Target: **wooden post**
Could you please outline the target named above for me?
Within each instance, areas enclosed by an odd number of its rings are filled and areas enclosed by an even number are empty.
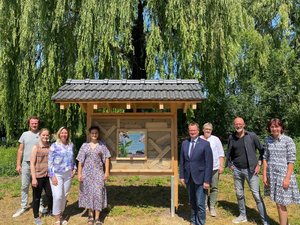
[[[90,128],[92,124],[92,120],[93,106],[94,104],[89,103],[87,104],[86,113],[87,113],[86,118],[87,129],[88,129]]]
[[[178,165],[178,149],[177,145],[178,140],[177,121],[177,108],[176,104],[171,104],[171,113],[173,114],[172,117],[172,140],[172,155],[173,155],[172,159],[173,163],[174,181],[174,205],[177,211],[178,207],[178,186],[179,182]]]

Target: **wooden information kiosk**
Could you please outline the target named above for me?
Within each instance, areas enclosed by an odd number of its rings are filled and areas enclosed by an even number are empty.
[[[178,208],[178,184],[179,180],[178,171],[177,121],[177,110],[182,109],[186,113],[189,108],[196,109],[197,103],[201,102],[204,98],[201,92],[201,86],[197,80],[111,80],[107,79],[103,80],[75,80],[69,79],[52,97],[53,101],[60,104],[60,108],[64,109],[70,104],[78,103],[87,114],[87,127],[94,125],[98,125],[101,131],[100,136],[105,142],[111,152],[111,175],[147,175],[154,176],[171,175],[171,213],[173,217],[176,208]]]

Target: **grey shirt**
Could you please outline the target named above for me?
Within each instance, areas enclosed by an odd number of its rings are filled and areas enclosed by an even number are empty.
[[[19,140],[19,143],[24,145],[23,157],[23,161],[30,161],[30,157],[31,151],[34,145],[38,144],[39,142],[39,131],[38,133],[34,133],[31,131],[26,131],[25,133],[24,131]]]

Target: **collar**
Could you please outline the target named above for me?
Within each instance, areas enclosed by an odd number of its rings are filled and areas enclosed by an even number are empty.
[[[39,143],[39,147],[42,148],[49,148],[50,147],[49,143],[47,146],[43,145],[40,141]]]
[[[244,136],[249,135],[249,131],[245,130],[244,131]],[[238,138],[239,138],[237,135],[237,133],[238,132],[234,131],[233,135]]]
[[[199,137],[198,135],[193,141],[196,143]],[[192,142],[191,137],[189,141],[190,142]]]
[[[284,135],[283,133],[277,138],[273,138],[273,136],[271,136],[272,140],[275,141],[279,141],[279,142],[283,139]]]

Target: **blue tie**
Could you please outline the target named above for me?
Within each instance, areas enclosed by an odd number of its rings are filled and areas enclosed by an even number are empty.
[[[190,158],[191,158],[193,150],[194,150],[195,145],[195,141],[192,141],[192,143],[190,151]]]

